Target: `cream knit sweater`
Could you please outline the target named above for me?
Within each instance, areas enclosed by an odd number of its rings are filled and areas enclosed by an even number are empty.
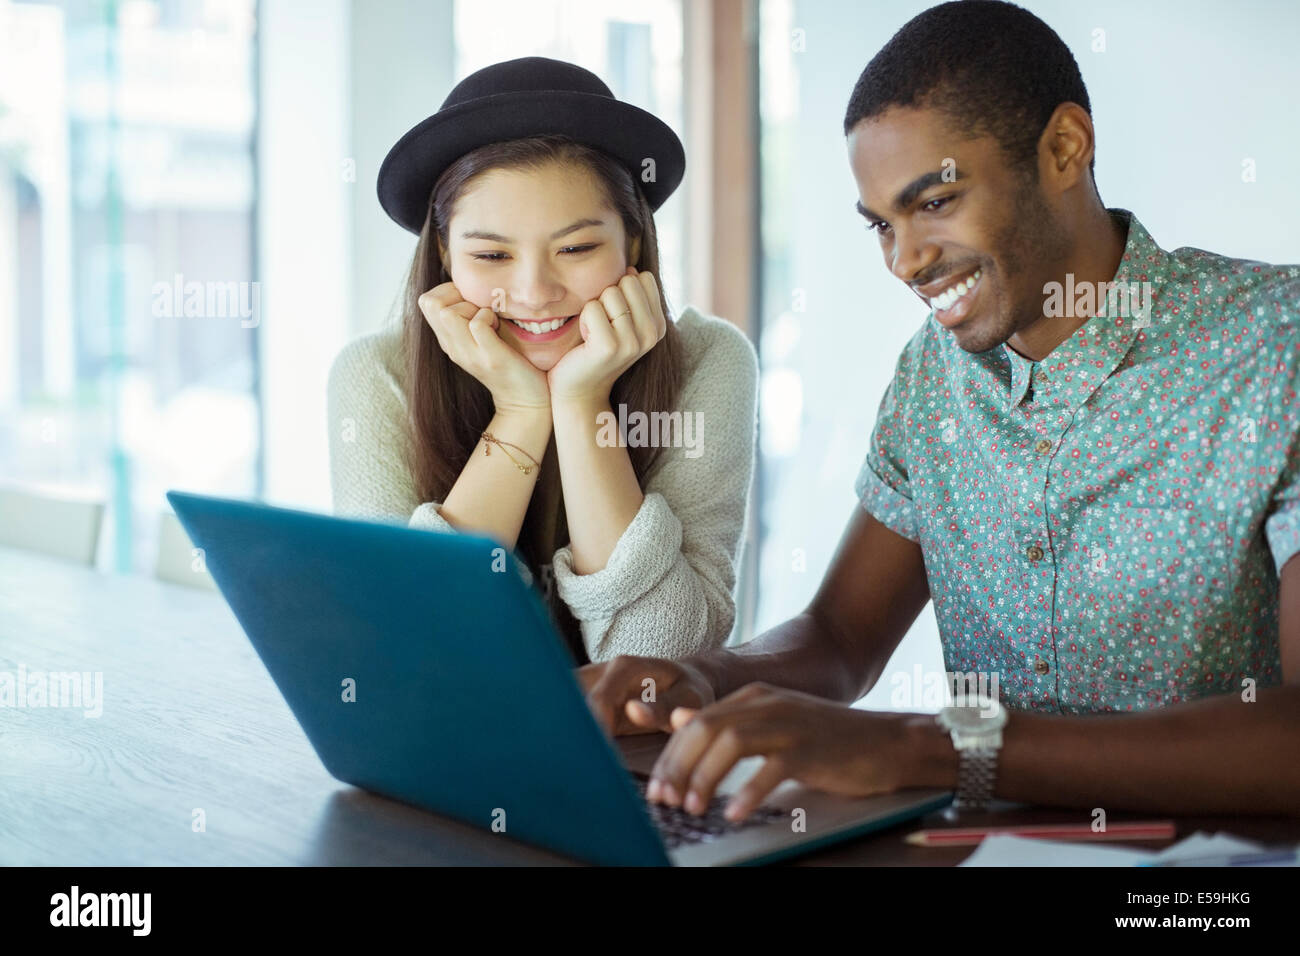
[[[556,591],[578,621],[588,656],[595,663],[621,654],[676,658],[723,646],[735,620],[734,586],[754,464],[756,421],[757,361],[752,345],[740,330],[726,321],[685,308],[677,322],[686,356],[686,375],[677,408],[703,426],[694,449],[673,447],[662,452],[645,485],[643,503],[602,570],[584,576],[573,572],[571,549],[562,546],[542,573],[553,575]],[[405,523],[413,528],[456,533],[439,513],[439,501],[419,502],[403,454],[407,410],[400,328],[395,327],[354,340],[337,356],[329,373],[328,400],[332,491],[336,515]]]

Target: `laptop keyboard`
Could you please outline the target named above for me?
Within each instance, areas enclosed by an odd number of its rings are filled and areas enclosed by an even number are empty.
[[[785,811],[771,806],[758,806],[743,821],[733,822],[725,819],[724,812],[729,798],[715,795],[711,800],[704,814],[697,816],[682,808],[646,801],[646,807],[667,848],[674,849],[683,845],[710,842],[724,836],[752,827],[766,825],[785,818]],[[643,800],[646,795],[649,778],[635,772],[633,776]]]

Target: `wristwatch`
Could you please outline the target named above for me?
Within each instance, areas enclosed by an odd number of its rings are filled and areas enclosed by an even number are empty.
[[[953,744],[959,755],[958,785],[953,805],[954,809],[977,809],[986,807],[993,795],[998,753],[1002,744],[1002,731],[1008,720],[1007,712],[996,699],[979,695],[973,705],[944,707],[935,718],[938,725],[951,733]]]

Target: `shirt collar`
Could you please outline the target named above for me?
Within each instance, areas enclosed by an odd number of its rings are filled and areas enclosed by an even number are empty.
[[[1159,247],[1134,214],[1126,209],[1110,209],[1110,214],[1127,227],[1127,238],[1120,265],[1110,284],[1114,291],[1100,298],[1093,316],[1038,363],[1024,357],[1004,342],[1000,347],[1010,372],[1008,411],[1022,404],[1032,384],[1036,401],[1055,401],[1072,408],[1080,406],[1119,365],[1138,337],[1140,329],[1150,323],[1161,286],[1168,277],[1168,254]],[[1062,291],[1066,303],[1078,302],[1079,292],[1070,280]]]

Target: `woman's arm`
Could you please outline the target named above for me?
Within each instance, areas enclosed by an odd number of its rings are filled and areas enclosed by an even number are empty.
[[[719,647],[729,635],[735,618],[734,584],[753,466],[756,419],[757,363],[752,346],[740,331],[722,320],[687,314],[678,327],[695,356],[679,402],[678,435],[691,442],[664,449],[629,523],[619,533],[603,566],[584,575],[577,559],[578,534],[574,530],[573,504],[566,505],[572,544],[557,551],[553,563],[558,593],[579,620],[588,654],[594,662],[622,654],[675,658]],[[556,417],[557,450],[566,429]],[[627,452],[622,448],[597,448],[601,452]],[[560,465],[564,472],[565,454],[561,450]],[[566,503],[573,501],[565,484]]]
[[[331,471],[336,514],[385,519],[409,514],[409,526],[430,530],[476,533],[492,537],[511,549],[515,547],[550,439],[552,429],[547,377],[498,337],[499,316],[464,299],[452,281],[420,294],[418,305],[441,348],[454,363],[489,389],[496,411],[485,431],[507,447],[480,438],[443,502],[420,502],[408,469],[407,392],[401,382],[400,338],[397,329],[365,337],[348,345],[336,359],[328,377]]]
[[[578,574],[591,574],[605,567],[616,545],[642,506],[643,494],[626,447],[599,441],[601,416],[614,414],[607,399],[602,401],[564,401],[553,404],[553,419],[572,558],[573,570]]]
[[[489,536],[514,550],[540,471],[515,448],[504,448],[481,439],[442,504],[440,511],[442,518],[456,530]],[[537,411],[497,412],[486,431],[499,441],[518,446],[537,463],[542,462],[551,434],[551,412],[545,408]],[[515,461],[531,468],[531,474],[522,474]]]
[[[391,330],[357,339],[342,350],[330,369],[327,394],[331,479],[334,511],[338,516],[387,521],[398,519],[417,529],[455,532],[458,528],[441,514],[441,502],[421,502],[414,487],[405,452],[407,440],[405,391],[399,378],[398,333]],[[493,511],[489,497],[495,484],[505,487],[495,517],[501,521],[500,536],[513,547],[537,474],[523,476],[495,445],[490,455],[482,455],[482,441],[451,491],[463,490],[469,506],[453,512],[458,521],[474,522],[475,507],[488,497],[486,511]],[[541,424],[529,421],[525,413],[515,417],[498,416],[488,429],[495,437],[518,444],[540,460],[550,436],[549,414]],[[505,501],[515,495],[521,502]]]
[[[513,550],[517,541],[551,436],[551,411],[547,376],[498,337],[500,318],[495,312],[465,300],[453,282],[445,282],[422,294],[417,302],[444,353],[453,363],[484,386],[491,395],[495,412],[485,431],[495,442],[480,437],[442,505],[438,519],[456,530],[490,536]],[[456,408],[440,409],[440,414],[457,414]]]

